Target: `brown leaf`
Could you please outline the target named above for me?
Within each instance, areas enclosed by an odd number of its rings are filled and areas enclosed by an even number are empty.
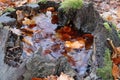
[[[66,32],[70,32],[71,31],[71,27],[67,26],[64,26],[63,31]]]
[[[58,15],[52,15],[51,23],[53,24],[57,24],[58,22]]]
[[[24,20],[23,22],[22,20],[23,25],[35,25],[36,24],[34,20],[31,20],[25,17]]]
[[[70,40],[71,38],[71,36],[70,35],[65,33],[65,35],[64,33],[61,37],[61,39],[67,41],[65,40]]]
[[[117,58],[112,58],[113,63],[117,65],[119,65],[120,63],[120,57],[115,57]]]
[[[113,62],[112,70],[112,74],[114,78],[114,80],[117,80],[120,76],[120,71],[119,67],[115,64]]]
[[[67,75],[63,73],[61,73],[61,74],[58,78],[57,80],[75,80],[73,78],[68,75]]]
[[[23,29],[19,29],[21,30],[23,34],[30,36],[32,36],[34,32],[32,29],[26,28],[21,28]]]
[[[28,40],[24,38],[23,37],[22,41],[27,44],[31,46],[32,46],[32,43]]]

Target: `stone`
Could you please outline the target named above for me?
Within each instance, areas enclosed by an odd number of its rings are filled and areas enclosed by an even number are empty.
[[[4,16],[0,16],[0,23],[2,23],[4,25],[15,25],[16,23],[16,19],[14,18],[8,17],[10,16],[2,15]]]

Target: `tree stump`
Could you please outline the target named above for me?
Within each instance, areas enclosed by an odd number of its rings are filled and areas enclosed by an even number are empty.
[[[111,30],[106,29],[104,25],[105,21],[106,22],[108,21],[103,20],[101,16],[99,14],[95,9],[96,8],[94,8],[92,3],[88,4],[84,4],[84,5],[81,9],[77,9],[75,10],[71,9],[67,12],[68,13],[64,12],[64,10],[60,8],[59,11],[59,25],[58,23],[59,27],[58,28],[62,27],[62,26],[70,24],[76,28],[77,29],[78,29],[81,34],[86,33],[91,33],[94,37],[94,44],[95,50],[92,51],[94,52],[96,56],[97,64],[99,67],[103,66],[103,61],[104,63],[103,59],[105,51],[106,48],[110,48],[107,42],[107,38],[111,38],[110,39],[114,41],[112,42],[116,45],[114,46],[120,46],[120,38],[118,36],[117,32],[115,28],[112,24],[113,23],[108,22],[109,25]]]
[[[55,8],[58,12],[58,17],[59,21],[58,24],[58,28],[60,28],[66,25],[70,25],[78,30],[80,34],[89,33],[91,33],[94,37],[93,49],[92,53],[96,56],[92,56],[90,62],[91,66],[92,64],[92,69],[90,75],[92,75],[94,78],[93,72],[95,75],[95,69],[93,69],[97,66],[99,67],[103,66],[104,60],[103,61],[105,50],[105,49],[109,47],[107,43],[107,38],[110,38],[116,46],[120,46],[120,40],[118,36],[117,32],[112,24],[113,23],[108,23],[110,27],[110,30],[106,29],[105,25],[104,27],[104,22],[107,22],[101,18],[98,12],[94,9],[93,4],[84,4],[82,8],[80,9],[70,9],[66,14],[63,9],[59,8],[59,3],[52,2],[48,1],[47,3],[39,3],[34,6],[32,4],[32,8],[30,5],[23,6],[15,9],[18,10],[24,10],[24,12],[27,8],[29,14],[30,11],[33,10],[37,13],[41,12],[37,10],[42,9],[49,7],[55,7]],[[15,12],[11,12],[6,14],[5,14],[2,16],[0,16],[0,19],[2,19],[4,18],[8,20],[0,20],[0,21],[4,26],[0,29],[0,53],[1,51],[0,56],[0,80],[25,80],[21,77],[24,76],[26,80],[32,79],[30,78],[33,77],[43,77],[47,76],[51,74],[59,75],[62,71],[69,74],[73,77],[78,77],[74,79],[77,80],[81,80],[81,79],[75,71],[76,70],[73,70],[65,58],[59,58],[58,61],[54,62],[49,62],[47,59],[40,56],[34,56],[34,57],[27,60],[27,62],[25,61],[17,68],[15,68],[11,66],[6,65],[4,62],[4,58],[6,50],[6,43],[8,39],[9,32],[9,28],[10,27],[13,27],[19,24],[17,22],[17,17]],[[39,60],[41,60],[40,64],[35,65],[34,61],[35,62]],[[44,66],[46,70],[44,72],[42,69]],[[38,73],[40,72],[36,73],[35,71],[37,70],[42,72]],[[33,70],[30,69],[34,67],[37,67]],[[53,69],[54,67],[55,71],[53,72],[51,72]],[[65,63],[65,67],[60,65],[64,65]],[[39,66],[41,68],[36,68]],[[32,14],[29,16],[33,16]],[[5,25],[9,26],[9,27],[5,27],[7,26]],[[45,64],[46,63],[48,63],[48,65]],[[35,72],[34,74],[31,72]],[[31,73],[28,73],[30,71]],[[39,53],[41,52],[40,50]],[[51,69],[46,69],[49,68]],[[49,72],[51,73],[46,73]],[[42,66],[40,65],[42,64]],[[46,67],[47,66],[49,67]]]

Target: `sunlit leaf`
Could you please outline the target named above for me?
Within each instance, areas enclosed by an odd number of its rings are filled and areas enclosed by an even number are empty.
[[[67,75],[63,73],[61,73],[60,78],[59,76],[57,80],[75,80],[73,78],[68,75]]]
[[[84,40],[81,40],[77,41],[67,41],[65,42],[65,46],[73,49],[80,49],[84,47],[85,47],[85,41]]]
[[[23,25],[35,25],[36,24],[34,20],[31,20],[27,18],[24,18],[24,21],[22,21]]]

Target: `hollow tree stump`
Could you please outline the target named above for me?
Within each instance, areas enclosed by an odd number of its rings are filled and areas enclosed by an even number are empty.
[[[65,11],[64,13],[64,11],[61,7],[59,10],[59,25],[58,23],[59,27],[58,28],[62,27],[62,26],[70,24],[76,28],[77,29],[78,29],[81,34],[84,33],[91,33],[94,37],[95,46],[94,46],[96,50],[95,51],[96,54],[95,54],[97,62],[98,67],[104,66],[103,65],[103,61],[104,63],[103,59],[106,47],[107,48],[109,48],[109,45],[107,43],[107,38],[111,38],[110,39],[114,41],[112,42],[116,45],[114,46],[120,46],[120,38],[118,37],[117,30],[116,32],[114,25],[113,27],[112,23],[108,22],[109,26],[110,26],[111,30],[106,29],[103,24],[105,24],[103,23],[108,21],[103,20],[101,16],[99,14],[95,9],[96,8],[94,8],[92,3],[89,4],[84,4],[84,6],[80,9],[73,10],[73,9],[68,10],[67,14]]]
[[[100,67],[102,66],[104,61],[103,60],[104,55],[105,51],[105,48],[110,47],[107,44],[107,38],[110,38],[116,46],[120,46],[120,40],[115,29],[111,23],[109,23],[111,29],[110,31],[105,28],[103,24],[106,21],[101,18],[99,14],[94,8],[92,4],[85,4],[81,9],[75,10],[71,9],[66,13],[62,10],[64,9],[59,8],[59,4],[58,3],[50,2],[51,3],[49,6],[49,1],[48,3],[44,4],[40,3],[37,4],[37,8],[33,7],[35,10],[37,12],[36,10],[41,9],[43,9],[52,6],[57,6],[54,8],[58,10],[59,21],[58,25],[60,26],[57,28],[63,27],[65,25],[71,24],[71,25],[77,29],[78,29],[81,34],[84,33],[91,33],[94,37],[94,44],[95,50],[94,48],[93,53],[95,53],[95,56],[97,61],[97,65]],[[19,68],[10,67],[4,63],[5,49],[5,45],[8,38],[9,30],[5,27],[2,29],[0,29],[0,63],[0,80],[23,80],[19,77],[23,76],[21,75],[26,72],[26,67],[29,68],[28,66],[28,63],[24,62],[25,63],[21,64]],[[54,64],[51,62],[55,68],[56,69],[54,73],[53,71],[53,74],[60,74],[61,71],[66,70],[69,72],[71,69],[72,72],[74,72],[73,76],[76,75],[76,74],[69,64],[68,64],[64,58],[60,59],[62,58],[58,59],[58,61],[59,63]],[[15,22],[15,26],[17,24],[16,19],[16,14],[15,12],[11,12],[11,13],[5,15],[1,17],[0,18],[1,19],[7,16],[7,19],[9,15],[10,22],[5,20],[5,21],[0,20],[0,22],[6,25],[13,27],[14,25],[13,23]],[[30,9],[27,11],[31,11],[31,7],[29,8],[25,6],[21,7],[15,9],[20,10],[25,9],[23,8]],[[59,65],[60,64],[65,64],[67,65],[60,68]],[[37,55],[38,59],[42,59],[44,58],[40,58],[41,57]],[[36,57],[32,58],[31,58],[32,60],[31,61],[35,61],[34,58]],[[34,62],[32,66],[31,65],[30,68],[33,67],[34,65]],[[45,72],[49,72],[49,68],[48,71],[42,71]],[[37,71],[40,68],[36,68]],[[46,75],[44,76],[50,75],[46,73]],[[80,80],[80,78],[79,78],[75,80]],[[44,77],[43,73],[42,76]],[[12,23],[12,24],[9,23],[13,22]],[[45,62],[45,60],[42,61]],[[29,61],[29,65],[30,65],[30,63]],[[36,73],[34,74],[39,74],[37,73]],[[69,68],[70,70],[68,71]],[[34,77],[36,77],[35,75]],[[41,77],[40,75],[39,77]],[[47,7],[44,7],[45,6]],[[40,64],[39,65],[40,67]],[[66,68],[67,66],[67,69]]]

